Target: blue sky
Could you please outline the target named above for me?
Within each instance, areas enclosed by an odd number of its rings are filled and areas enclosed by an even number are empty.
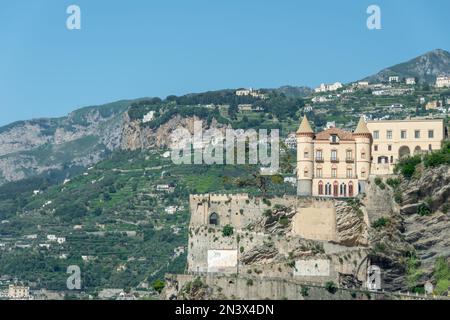
[[[276,87],[289,84],[315,86],[322,82],[342,81],[349,82],[374,73],[383,68],[409,59],[436,48],[450,50],[449,34],[450,28],[450,0],[371,0],[316,0],[312,1],[288,0],[133,0],[126,1],[104,0],[18,0],[12,1],[0,0],[0,125],[29,118],[62,116],[79,107],[100,104],[122,99],[149,96],[164,97],[168,95],[238,87]],[[366,27],[366,9],[371,4],[380,5],[382,12],[382,30],[369,31]],[[70,31],[66,28],[66,8],[72,4],[80,5],[82,15],[82,30]]]

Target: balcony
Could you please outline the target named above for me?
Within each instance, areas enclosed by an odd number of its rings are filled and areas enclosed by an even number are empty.
[[[345,175],[338,175],[334,177],[333,176],[333,175],[326,174],[321,176],[316,175],[312,178],[316,180],[324,179],[322,180],[331,180],[329,179],[338,180],[349,180],[347,179],[355,180],[360,178],[356,175],[348,176],[344,174]]]
[[[316,157],[315,160],[315,162],[322,163],[324,162],[324,158],[322,157]]]
[[[346,163],[353,163],[356,161],[352,158],[346,158]]]
[[[332,158],[330,159],[331,163],[339,163],[339,158]]]

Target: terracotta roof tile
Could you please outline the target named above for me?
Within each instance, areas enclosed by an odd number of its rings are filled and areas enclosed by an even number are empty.
[[[338,128],[331,128],[316,134],[315,140],[329,140],[331,135],[336,135],[338,136],[340,140],[349,141],[354,141],[354,138],[352,133]]]

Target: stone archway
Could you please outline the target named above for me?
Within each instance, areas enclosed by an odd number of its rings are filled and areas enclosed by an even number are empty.
[[[214,213],[211,214],[209,218],[209,224],[212,225],[218,226],[219,224],[219,218],[218,214],[214,212]]]
[[[402,146],[399,150],[399,156],[400,160],[402,158],[409,157],[411,155],[410,148],[407,146]]]
[[[420,146],[416,146],[414,150],[414,155],[418,155],[422,153],[422,150]]]

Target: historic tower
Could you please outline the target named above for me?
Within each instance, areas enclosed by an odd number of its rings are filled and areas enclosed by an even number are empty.
[[[314,173],[314,143],[313,145],[314,132],[311,127],[306,116],[305,115],[296,134],[297,140],[297,177],[298,183],[297,190],[297,194],[301,196],[312,196],[312,184]]]
[[[361,117],[357,127],[353,134],[355,138],[356,144],[356,166],[357,174],[359,182],[359,193],[365,193],[366,183],[370,175],[371,163],[371,152],[372,136],[370,132],[367,127],[366,123],[363,117]]]

